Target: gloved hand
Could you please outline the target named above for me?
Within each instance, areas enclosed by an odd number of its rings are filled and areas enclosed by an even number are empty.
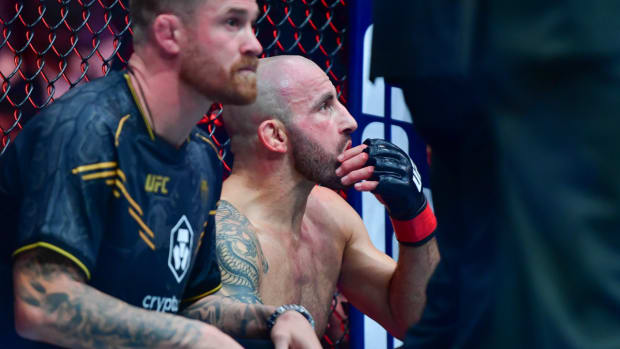
[[[386,207],[389,213],[396,237],[401,244],[412,246],[421,246],[433,237],[437,224],[433,211],[429,207],[425,196],[422,191],[421,178],[416,166],[405,152],[396,146],[384,140],[378,139],[368,139],[363,142],[367,147],[362,151],[368,153],[368,158],[364,166],[373,166],[374,170],[369,180],[379,183],[372,191]]]
[[[374,170],[373,174],[369,180],[379,181],[377,187],[372,191],[386,207],[391,218],[402,221],[413,219],[418,215],[426,208],[427,202],[426,198],[422,191],[421,177],[415,165],[407,154],[398,147],[391,143],[380,139],[367,139],[362,143],[368,146],[363,151],[368,154],[368,159],[365,166],[374,166]]]

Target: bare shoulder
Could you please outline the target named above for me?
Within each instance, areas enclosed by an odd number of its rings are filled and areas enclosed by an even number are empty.
[[[329,226],[331,232],[335,229],[342,232],[349,238],[353,231],[357,231],[358,226],[363,224],[360,216],[346,200],[336,192],[328,188],[319,186],[315,186],[309,197],[306,210],[306,216],[314,221],[320,221]]]
[[[241,214],[232,204],[225,200],[220,200],[217,206],[216,217],[216,221],[230,223],[244,224],[247,220],[244,215]]]
[[[316,185],[312,190],[308,199],[306,212],[310,214],[323,216],[333,216],[337,217],[343,214],[349,215],[353,214],[358,215],[355,211],[343,197],[333,190],[328,188]]]

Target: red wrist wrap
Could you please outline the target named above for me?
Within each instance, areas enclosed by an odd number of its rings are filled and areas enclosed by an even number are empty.
[[[402,243],[415,244],[423,242],[435,231],[437,224],[436,218],[428,203],[422,212],[412,219],[405,221],[396,220],[391,218],[391,220],[397,240]]]

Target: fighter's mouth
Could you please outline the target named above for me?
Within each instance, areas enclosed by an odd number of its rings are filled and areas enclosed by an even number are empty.
[[[345,151],[351,148],[352,148],[352,141],[350,140],[349,139],[346,143],[344,150]]]
[[[250,66],[245,66],[241,67],[236,71],[240,72],[251,72],[256,73],[257,69],[257,66],[255,65],[248,65]]]

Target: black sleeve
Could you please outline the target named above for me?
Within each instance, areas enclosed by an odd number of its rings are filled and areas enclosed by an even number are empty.
[[[19,209],[19,201],[20,195],[19,191],[20,185],[18,181],[19,177],[17,173],[18,168],[15,164],[16,157],[14,144],[10,144],[7,148],[2,156],[0,156],[0,223],[2,227],[0,237],[4,243],[0,244],[0,264],[9,266],[11,260],[10,256],[16,245],[17,220]]]
[[[88,280],[96,262],[100,244],[105,227],[105,219],[112,195],[112,188],[117,172],[113,137],[103,124],[92,117],[95,112],[90,108],[87,113],[89,117],[66,117],[67,113],[83,113],[88,106],[78,106],[58,101],[49,110],[34,118],[16,138],[16,156],[11,166],[19,166],[21,199],[19,210],[18,231],[16,248],[13,255],[38,247],[50,249],[72,260],[85,274]]]

